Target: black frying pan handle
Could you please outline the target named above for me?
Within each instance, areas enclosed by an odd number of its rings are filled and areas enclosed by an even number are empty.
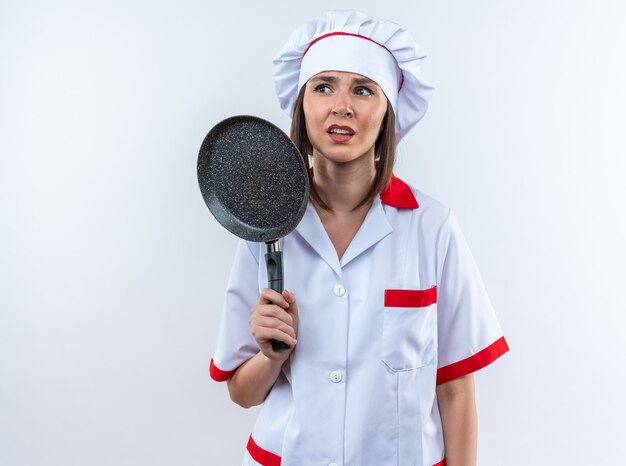
[[[280,293],[284,290],[283,285],[283,272],[282,251],[280,251],[277,240],[269,242],[266,242],[267,251],[265,257],[266,266],[268,281],[268,287]],[[291,348],[291,346],[284,342],[272,339],[272,346],[274,351],[283,351]]]

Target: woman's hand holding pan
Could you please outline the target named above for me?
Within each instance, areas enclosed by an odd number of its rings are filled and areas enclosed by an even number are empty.
[[[264,288],[261,293],[257,304],[252,308],[249,322],[252,334],[264,355],[268,358],[275,361],[285,361],[291,353],[296,343],[298,324],[298,307],[294,294],[286,290],[282,294],[269,288]],[[284,342],[292,347],[288,350],[277,352],[273,350],[271,340],[273,339]]]

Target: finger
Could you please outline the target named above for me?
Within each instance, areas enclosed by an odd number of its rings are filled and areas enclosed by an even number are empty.
[[[284,290],[282,294],[282,295],[289,304],[293,304],[295,301],[295,295],[291,292],[288,290]]]
[[[278,319],[291,326],[293,325],[293,317],[284,310],[279,307],[275,305],[259,305],[253,308],[252,317],[256,315]]]
[[[269,317],[258,317],[252,321],[251,324],[252,327],[263,328],[272,328],[277,329],[285,333],[294,338],[297,336],[293,327],[286,323],[277,319]]]
[[[297,343],[297,340],[279,329],[263,327],[258,327],[254,335],[257,340],[264,341],[268,341],[273,339],[278,340],[293,346]]]
[[[290,315],[298,316],[298,307],[295,296],[291,291],[285,290],[283,294],[290,305],[288,309],[285,310],[289,312]]]
[[[269,288],[265,288],[260,292],[259,304],[265,304],[272,303],[277,305],[283,308],[289,307],[289,304],[282,294],[276,291]]]

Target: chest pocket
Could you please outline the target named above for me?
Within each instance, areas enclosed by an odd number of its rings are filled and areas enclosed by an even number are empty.
[[[437,291],[436,286],[426,289],[386,289],[384,296],[384,310],[382,344],[382,360],[391,370],[400,371],[415,369],[432,362],[436,356],[436,344],[437,328],[436,321]]]

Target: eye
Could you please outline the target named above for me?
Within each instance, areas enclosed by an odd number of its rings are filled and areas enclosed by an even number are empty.
[[[331,88],[326,84],[318,84],[313,90],[314,92],[323,93],[327,93],[331,92]]]
[[[365,96],[369,96],[374,95],[374,93],[371,88],[365,87],[357,87],[359,88],[355,89],[355,93],[356,95]]]

